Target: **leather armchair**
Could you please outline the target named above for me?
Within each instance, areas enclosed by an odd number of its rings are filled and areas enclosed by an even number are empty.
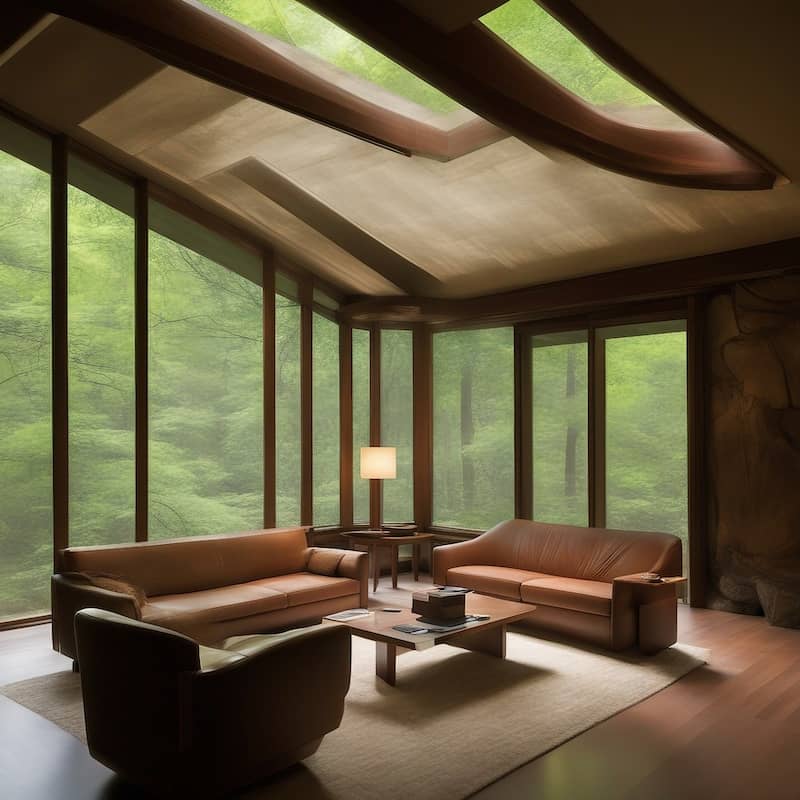
[[[339,727],[350,682],[350,631],[344,626],[324,624],[273,635],[236,636],[213,648],[203,646],[178,633],[101,609],[83,609],[75,615],[75,634],[81,672],[87,739],[92,756],[131,782],[165,797],[215,797],[261,780],[314,753],[325,734]]]

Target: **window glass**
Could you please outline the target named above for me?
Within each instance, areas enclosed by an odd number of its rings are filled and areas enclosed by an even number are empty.
[[[381,330],[381,445],[396,447],[397,475],[395,479],[382,481],[383,489],[383,522],[409,522],[414,520],[413,487],[413,361],[412,332],[407,330]]]
[[[368,330],[352,329],[352,372],[353,394],[353,514],[355,523],[368,523],[370,516],[369,481],[360,477],[360,449],[370,445],[370,334]]]
[[[70,184],[68,188],[69,435],[70,545],[121,543],[135,539],[134,384],[134,287],[135,277],[133,188],[95,169],[72,157],[69,166]]]
[[[533,519],[541,521],[584,526],[588,524],[588,350],[586,331],[574,333],[532,336],[532,342],[533,463]]]
[[[296,0],[204,0],[206,6],[244,25],[316,56],[349,74],[366,80],[394,94],[412,101],[430,110],[445,113],[460,108],[459,104],[345,30]]]
[[[673,330],[660,333],[658,327],[640,326],[633,335],[626,329],[607,329],[601,333],[605,339],[606,405],[606,523],[609,528],[668,532],[680,536],[684,543],[684,565],[688,535],[688,478],[686,368],[686,335],[681,323],[668,323]]]
[[[694,129],[692,125],[656,101],[621,74],[609,66],[567,28],[533,0],[510,0],[481,17],[480,21],[522,56],[555,81],[587,102],[600,107],[610,113],[624,115],[634,122],[648,127]]]
[[[514,516],[514,358],[513,331],[510,327],[437,333],[433,336],[434,416],[433,518],[436,525],[472,529],[486,529]]]
[[[11,123],[0,120],[0,244],[0,417],[3,426],[0,441],[0,621],[50,612],[50,576],[53,564],[50,333],[50,200],[49,143]],[[35,155],[36,167],[26,160]]]
[[[285,294],[277,293],[275,297],[276,329],[276,444],[276,518],[278,526],[298,525],[301,521],[301,316],[301,308],[296,299],[296,286],[293,291],[289,291]]]
[[[313,524],[318,525],[339,525],[340,495],[340,443],[339,328],[336,323],[319,314],[313,313],[312,343],[313,359],[312,363],[313,389],[312,399],[313,419]]]
[[[150,340],[149,410],[150,422],[150,539],[209,533],[218,533],[261,528],[263,519],[263,426],[262,291],[259,285],[163,234],[150,230]]]

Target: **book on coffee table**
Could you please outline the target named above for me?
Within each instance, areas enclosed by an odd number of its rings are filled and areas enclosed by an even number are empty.
[[[374,613],[367,609],[357,608],[359,609],[351,609],[324,616],[324,619],[339,622],[345,622],[368,617]]]

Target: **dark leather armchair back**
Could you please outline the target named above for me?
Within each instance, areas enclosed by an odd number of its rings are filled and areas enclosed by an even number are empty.
[[[350,681],[350,631],[343,626],[323,624],[282,634],[235,637],[218,648],[207,648],[178,633],[99,609],[83,609],[75,615],[75,633],[79,660],[88,746],[92,756],[130,781],[166,797],[217,796],[259,780],[314,753],[325,734],[339,726]]]

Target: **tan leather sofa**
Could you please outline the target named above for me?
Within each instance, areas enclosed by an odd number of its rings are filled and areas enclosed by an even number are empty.
[[[60,572],[52,577],[53,648],[76,660],[73,624],[76,611],[92,606],[177,631],[205,645],[232,636],[280,630],[321,621],[322,616],[346,609],[368,606],[368,554],[353,551],[308,547],[303,527],[118,545],[68,548],[60,553]],[[133,585],[135,592],[100,578],[101,587],[86,580],[99,575],[111,576]]]
[[[280,634],[234,637],[213,648],[200,646],[181,634],[98,609],[85,609],[76,614],[75,623],[88,746],[92,756],[127,779],[165,798],[216,797],[258,781],[314,753],[325,735],[339,727],[350,682],[351,662],[350,632],[346,627],[327,623]]]
[[[665,577],[682,575],[682,555],[680,538],[669,534],[622,531],[559,525],[517,519],[504,522],[472,540],[435,548],[433,558],[434,581],[438,584],[460,585],[488,595],[536,604],[536,613],[530,617],[530,625],[540,629],[564,634],[613,650],[622,650],[637,645],[645,652],[655,652],[674,643],[677,636],[677,600],[675,584],[647,584],[638,577],[643,572],[655,572]]]

